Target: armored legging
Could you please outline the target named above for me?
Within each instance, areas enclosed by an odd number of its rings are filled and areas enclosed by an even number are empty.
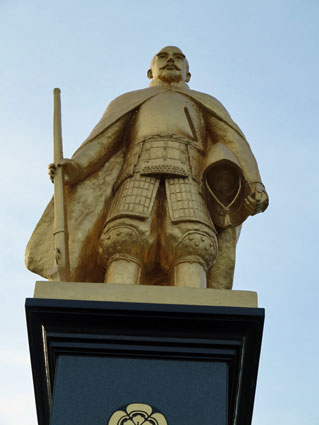
[[[101,264],[106,268],[113,262],[120,259],[137,262],[148,273],[158,266],[168,274],[172,271],[175,266],[184,262],[201,264],[205,271],[209,270],[214,263],[217,252],[217,242],[216,233],[204,200],[200,193],[198,184],[189,178],[176,177],[172,178],[161,178],[136,175],[124,182],[117,192],[108,216],[105,227],[100,239],[99,250]]]

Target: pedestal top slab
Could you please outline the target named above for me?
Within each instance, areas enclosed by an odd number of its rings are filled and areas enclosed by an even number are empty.
[[[168,304],[193,305],[236,307],[247,307],[254,308],[258,307],[257,293],[250,291],[241,291],[191,288],[184,287],[150,286],[144,285],[138,286],[134,285],[106,284],[102,283],[37,281],[35,287],[34,294],[34,298],[98,301],[126,302],[143,303]]]

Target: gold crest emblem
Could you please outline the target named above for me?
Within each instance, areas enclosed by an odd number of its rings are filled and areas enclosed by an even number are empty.
[[[118,410],[113,413],[109,420],[108,425],[168,425],[166,420],[163,414],[157,411],[153,413],[153,409],[150,405],[139,403],[133,403],[126,406],[125,410]]]

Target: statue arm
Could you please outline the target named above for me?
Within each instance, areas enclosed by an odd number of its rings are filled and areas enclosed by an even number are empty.
[[[226,146],[234,155],[236,158],[244,176],[251,189],[251,194],[245,200],[247,212],[251,215],[262,212],[267,208],[269,201],[267,193],[262,182],[258,167],[257,162],[245,137],[228,125],[210,114],[207,114],[207,125],[209,137],[213,144],[220,142]]]
[[[126,132],[126,128],[128,120],[128,116],[126,115],[117,121],[92,140],[86,143],[76,152],[72,158],[72,160],[75,164],[77,168],[77,176],[69,181],[74,183],[85,178],[95,172],[119,150],[123,142],[123,137]]]
[[[207,115],[207,124],[210,140],[214,143],[222,142],[236,157],[244,175],[248,183],[253,183],[257,182],[261,183],[261,178],[256,160],[246,139],[242,136],[239,133],[229,126],[211,115]]]

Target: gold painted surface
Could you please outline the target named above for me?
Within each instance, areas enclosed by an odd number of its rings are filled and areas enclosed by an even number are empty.
[[[204,121],[200,109],[192,99],[182,94],[172,88],[155,96],[143,104],[136,115],[130,132],[130,136],[132,143],[136,140],[141,140],[158,135],[171,135],[183,137],[190,141],[194,140],[199,143],[197,138],[201,138],[203,130]],[[186,114],[185,110],[189,111]]]
[[[61,111],[60,89],[55,88],[53,91],[54,101],[53,126],[53,142],[54,146],[53,153],[53,162],[52,167],[55,171],[54,186],[54,197],[55,201],[54,206],[54,228],[53,232],[55,245],[54,252],[54,260],[52,269],[50,273],[52,280],[60,281],[61,280],[69,281],[69,263],[68,240],[67,217],[67,208],[64,178],[64,167],[58,167],[54,165],[64,160],[63,159],[62,134]]]
[[[70,282],[104,282],[109,284],[154,285],[199,288],[231,289],[235,262],[235,250],[242,222],[248,217],[264,211],[268,205],[268,197],[261,180],[255,158],[243,134],[220,103],[213,97],[190,89],[187,84],[190,79],[189,66],[185,56],[177,47],[167,46],[154,56],[147,76],[152,80],[149,88],[125,94],[111,102],[101,120],[70,160],[64,159],[60,164],[65,174],[69,238],[70,266]],[[29,269],[47,278],[52,267],[53,232],[53,207],[52,202],[45,211],[32,236],[26,250],[26,264]],[[51,179],[55,178],[56,164],[49,169]]]
[[[158,425],[167,425],[167,421],[164,415],[158,411],[153,413],[153,408],[149,405],[142,403],[132,403],[127,405],[125,410],[118,410],[114,412],[108,422],[108,425]]]
[[[257,293],[250,291],[236,291],[208,289],[198,289],[183,287],[170,287],[150,285],[145,286],[118,284],[111,284],[79,282],[61,282],[39,281],[35,284],[34,298],[100,301],[130,302],[164,304],[193,305],[218,306],[245,307],[258,308]]]

